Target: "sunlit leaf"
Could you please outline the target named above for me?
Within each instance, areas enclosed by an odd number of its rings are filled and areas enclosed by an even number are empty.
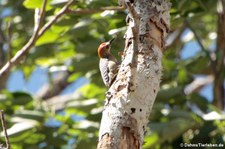
[[[24,6],[29,9],[41,8],[42,4],[44,0],[25,0],[23,3]],[[49,0],[47,1],[46,10],[49,10],[53,8],[50,6],[50,4],[51,0]]]
[[[44,58],[40,58],[36,60],[36,64],[37,64],[44,67],[50,66],[54,65],[58,63],[57,59],[53,58],[46,58],[42,57]]]
[[[84,96],[88,98],[98,97],[100,97],[98,96],[103,97],[102,94],[103,92],[104,94],[105,89],[103,88],[101,88],[97,86],[94,84],[90,84],[86,85],[81,88],[80,88],[78,92],[79,92]]]
[[[152,146],[158,142],[159,142],[160,138],[157,133],[151,133],[151,134],[145,137],[145,139],[143,149],[147,149]]]
[[[79,73],[72,73],[74,74],[70,75],[69,79],[68,77],[68,82],[72,82],[76,80],[80,77],[81,77],[81,74]]]
[[[24,140],[24,139],[29,137],[33,132],[33,129],[37,126],[37,122],[33,121],[29,121],[31,122],[25,122],[17,123],[11,126],[7,131],[7,132],[9,136],[11,141],[14,142],[15,140],[15,142]]]
[[[187,79],[187,74],[186,69],[182,68],[184,69],[179,69],[178,76],[178,78],[179,82],[184,83]]]
[[[14,115],[14,117],[18,117],[26,119],[35,120],[35,121],[40,122],[44,120],[44,113],[39,111],[33,111],[23,110],[19,110],[21,111],[17,111]]]
[[[43,35],[37,40],[36,45],[37,46],[43,45],[44,44],[56,42],[56,38],[57,40],[59,38],[59,34],[54,32],[50,30],[48,30],[43,34],[45,35]]]

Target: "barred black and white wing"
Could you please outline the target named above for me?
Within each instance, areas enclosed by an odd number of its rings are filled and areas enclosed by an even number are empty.
[[[112,60],[105,58],[101,58],[99,63],[99,67],[101,74],[104,84],[108,87],[110,87],[113,82],[114,81],[116,76],[118,72],[118,66],[116,60],[112,59],[114,60]]]
[[[102,78],[102,79],[104,83],[108,88],[109,85],[109,71],[108,64],[109,62],[107,58],[101,58],[99,62],[99,67]]]

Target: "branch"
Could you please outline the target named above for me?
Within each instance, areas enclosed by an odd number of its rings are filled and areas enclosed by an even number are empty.
[[[4,63],[3,56],[3,49],[4,37],[2,29],[2,20],[0,17],[0,67],[2,67]]]
[[[2,19],[1,17],[0,20],[0,68],[4,66],[4,62],[8,59],[4,58],[4,52],[5,54],[3,46],[4,48],[3,44],[8,42],[7,40],[7,36],[3,33],[2,26],[2,22],[3,24]],[[0,80],[4,80],[2,81],[0,81],[0,90],[4,89],[6,85],[6,81],[9,75],[9,73],[7,73],[3,76],[5,77],[1,77]],[[6,49],[6,51],[10,51],[8,50]]]
[[[203,78],[198,78],[194,79],[191,83],[186,86],[184,90],[185,94],[188,95],[194,92],[196,92],[203,88],[205,86],[213,82],[214,80],[214,76],[210,75],[207,76]]]
[[[78,100],[83,98],[80,94],[72,93],[73,94],[59,95],[58,95],[48,99],[49,100],[45,100],[43,103],[44,106],[46,106],[46,108],[54,109],[55,111],[59,111],[65,109],[65,106],[66,108],[68,102],[76,101],[79,102]],[[86,101],[91,99],[86,99],[88,100],[83,100]]]
[[[4,115],[4,111],[2,110],[0,110],[1,117],[1,121],[3,130],[5,137],[6,145],[6,149],[10,149],[10,144],[7,132],[7,129]]]
[[[44,34],[46,30],[50,28],[60,17],[68,11],[70,6],[72,5],[73,1],[74,0],[70,0],[54,17],[41,28],[39,34],[38,33],[38,38]]]
[[[214,82],[213,91],[214,95],[213,102],[214,105],[222,110],[224,109],[225,99],[225,95],[224,86],[223,81],[224,83],[224,78],[223,71],[225,66],[224,62],[225,54],[225,42],[224,44],[225,36],[225,27],[224,29],[225,21],[225,0],[221,0],[219,1],[218,2],[218,7],[222,7],[219,9],[218,8],[218,13],[217,32],[217,38],[216,47],[216,51],[215,51],[217,56],[215,62],[215,68],[214,75],[215,79]]]
[[[170,48],[175,45],[179,44],[180,38],[182,34],[186,28],[186,25],[185,24],[179,28],[174,30],[174,31],[169,34],[166,40],[167,40],[166,43],[166,48],[165,48],[164,53],[165,51],[165,50],[166,50]]]
[[[10,60],[12,56],[11,46],[10,42],[11,44],[11,24],[9,21],[7,24],[7,38],[6,36],[7,40],[7,60]]]
[[[72,4],[73,0],[70,0],[54,17],[41,28],[40,27],[42,22],[41,20],[43,19],[44,15],[44,11],[45,10],[41,10],[40,19],[40,21],[37,27],[35,28],[37,28],[28,42],[18,51],[14,57],[1,68],[0,73],[0,78],[4,76],[3,75],[7,74],[7,72],[9,72],[12,66],[14,66],[19,63],[21,59],[27,55],[29,51],[35,44],[38,38],[40,38],[45,32],[48,29],[64,14],[65,14],[71,4]],[[45,0],[42,6],[42,9],[45,7]]]
[[[48,84],[44,86],[38,91],[37,96],[37,97],[42,99],[43,100],[49,100],[49,98],[51,98],[57,95],[66,87],[72,83],[68,82],[68,77],[70,76],[71,72],[67,71],[66,72],[60,75],[59,75],[54,79],[52,84]]]
[[[216,60],[216,65],[217,67],[216,72],[219,73],[222,71],[223,71],[224,64],[225,52],[225,42],[224,44],[225,36],[225,31],[224,27],[225,21],[224,22],[225,16],[225,2],[224,0],[220,0],[220,1],[217,2],[222,4],[220,4],[222,8],[221,12],[218,12],[218,16],[217,33],[217,38],[216,53],[220,53],[221,55],[221,57],[218,57]]]
[[[80,14],[78,15],[83,14],[92,14],[102,12],[108,10],[110,10],[121,11],[126,9],[124,7],[120,7],[116,6],[118,7],[103,7],[95,9],[78,9],[76,10],[68,9],[66,13],[71,14]]]
[[[44,20],[45,14],[45,12],[47,1],[48,0],[44,0],[42,6],[41,10],[37,9],[36,13],[35,11],[35,15],[37,18],[33,20],[35,21],[34,32],[35,36],[37,37],[39,31],[41,27]]]
[[[204,46],[199,36],[195,30],[191,25],[187,19],[185,19],[185,22],[189,28],[190,28],[194,35],[197,41],[201,48],[206,54],[208,57],[209,58],[212,69],[215,73],[216,69],[215,71],[216,66],[215,68],[215,63],[213,59],[211,58],[210,53]]]
[[[209,51],[204,47],[203,43],[202,43],[200,38],[195,30],[191,25],[187,19],[186,18],[185,22],[189,28],[190,28],[194,35],[196,39],[202,50],[206,52],[207,54],[208,55],[209,55]]]

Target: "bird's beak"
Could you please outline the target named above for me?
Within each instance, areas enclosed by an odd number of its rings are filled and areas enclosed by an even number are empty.
[[[109,42],[110,46],[111,45],[115,38],[112,38]]]

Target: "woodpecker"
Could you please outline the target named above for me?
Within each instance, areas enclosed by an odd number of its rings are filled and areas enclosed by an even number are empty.
[[[115,38],[114,38],[110,40],[111,41],[101,43],[99,47],[98,48],[98,54],[100,59],[99,63],[99,67],[104,84],[108,87],[110,87],[115,79],[117,75],[118,71],[118,67],[119,65],[116,58],[110,53],[111,44]]]

